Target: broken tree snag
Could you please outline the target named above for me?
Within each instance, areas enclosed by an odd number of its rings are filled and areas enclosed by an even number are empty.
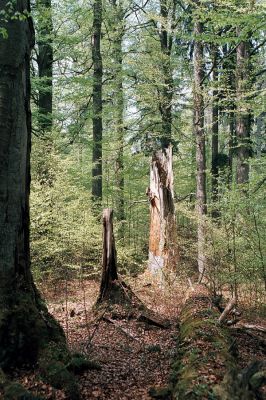
[[[230,300],[222,313],[218,319],[218,321],[221,325],[224,322],[228,315],[235,306],[236,304],[236,298],[234,295],[231,300]]]
[[[150,186],[147,191],[150,203],[150,229],[149,252],[149,268],[152,273],[156,273],[160,271],[164,268],[169,268],[174,269],[178,258],[175,215],[173,187],[173,173],[172,148],[171,144],[168,148],[157,151],[153,154],[150,173]]]
[[[103,210],[103,242],[102,265],[102,274],[99,297],[97,301],[100,302],[104,300],[108,299],[113,283],[118,280],[117,267],[116,252],[114,236],[113,231],[113,210],[108,208]]]

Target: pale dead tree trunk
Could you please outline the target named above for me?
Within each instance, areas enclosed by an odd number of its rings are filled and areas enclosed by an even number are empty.
[[[108,299],[113,286],[113,283],[118,280],[117,267],[116,251],[113,230],[113,210],[108,208],[103,211],[103,242],[102,265],[102,275],[99,296],[97,302],[101,302]]]
[[[168,2],[165,0],[160,0],[160,10],[161,24],[157,27],[161,48],[161,69],[164,85],[160,92],[159,110],[161,115],[162,129],[160,140],[161,144],[161,150],[154,152],[152,159],[150,174],[150,187],[147,194],[150,200],[150,208],[151,212],[150,225],[149,258],[149,268],[152,273],[162,271],[166,267],[165,273],[169,269],[174,270],[178,260],[177,240],[175,214],[173,187],[173,163],[171,139],[172,133],[172,113],[173,91],[173,72],[171,62],[171,58],[173,46],[173,31],[176,21],[176,9],[177,1],[175,0]]]
[[[178,256],[178,252],[176,242],[176,227],[174,209],[173,177],[172,162],[172,147],[171,145],[165,150],[159,150],[154,154],[151,165],[150,182],[150,186],[147,193],[149,197],[151,218],[150,227],[149,254],[149,268],[152,273],[161,272],[164,267],[174,269]]]
[[[199,281],[201,281],[205,272],[206,264],[205,248],[206,226],[205,222],[206,208],[206,165],[205,144],[204,121],[204,110],[203,87],[204,68],[203,67],[203,56],[204,56],[202,40],[200,36],[203,34],[203,24],[195,14],[194,31],[195,38],[194,51],[194,131],[196,143],[196,162],[197,166],[196,185],[196,197],[197,203],[196,208],[198,220],[198,228],[197,232],[198,246],[198,261]],[[197,6],[201,3],[195,2]]]
[[[249,76],[250,72],[249,63],[249,41],[241,41],[237,47],[236,73],[237,91],[237,110],[236,133],[238,143],[237,146],[237,183],[242,184],[247,183],[249,179],[249,164],[248,160],[251,152],[250,134],[251,124],[251,116],[249,107],[246,100],[247,94],[249,90]],[[238,35],[241,35],[241,30],[237,30]]]

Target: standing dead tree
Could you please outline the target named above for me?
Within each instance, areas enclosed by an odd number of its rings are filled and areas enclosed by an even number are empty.
[[[118,276],[117,267],[117,261],[114,234],[113,233],[113,210],[108,208],[103,211],[103,244],[102,267],[102,275],[99,295],[95,306],[99,306],[102,304],[106,305],[105,311],[100,318],[114,324],[112,317],[115,315],[116,319],[127,317],[134,318],[145,323],[163,328],[168,327],[168,322],[147,308],[126,283]]]
[[[116,254],[115,241],[113,231],[113,210],[108,208],[103,211],[103,243],[102,266],[102,274],[100,290],[98,301],[98,303],[108,298],[114,282],[118,281],[117,266],[117,259]]]

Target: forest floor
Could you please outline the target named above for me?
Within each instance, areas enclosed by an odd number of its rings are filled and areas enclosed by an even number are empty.
[[[167,385],[171,371],[171,363],[177,358],[178,322],[178,316],[186,298],[187,288],[175,285],[163,291],[143,276],[128,282],[135,293],[149,308],[170,321],[169,329],[164,329],[133,320],[100,320],[96,318],[93,308],[97,298],[100,283],[94,281],[76,280],[55,283],[51,285],[42,285],[41,290],[47,302],[49,310],[64,328],[71,351],[82,353],[101,364],[101,370],[90,370],[79,376],[79,383],[81,394],[81,399],[124,400],[128,399],[137,400],[151,399],[149,392],[151,387],[162,387]],[[238,360],[239,366],[243,368],[255,359],[261,360],[265,359],[265,337],[261,334],[251,334],[232,329],[232,333],[237,341],[239,352]],[[67,398],[62,390],[56,390],[41,381],[38,377],[38,371],[30,372],[17,371],[16,378],[29,390],[48,400],[62,400]],[[258,316],[255,323],[266,326],[266,321]],[[254,314],[250,314],[254,323]]]

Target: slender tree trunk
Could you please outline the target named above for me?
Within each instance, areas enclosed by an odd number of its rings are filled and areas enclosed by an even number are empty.
[[[247,183],[249,179],[249,164],[248,160],[251,153],[250,133],[251,125],[251,116],[249,107],[246,101],[247,93],[249,90],[249,85],[248,83],[250,70],[249,65],[249,45],[248,41],[241,41],[237,48],[236,72],[237,86],[237,110],[236,133],[238,143],[237,148],[237,183],[242,184]],[[239,30],[237,34],[242,34]]]
[[[31,18],[10,20],[3,25],[7,30],[8,36],[7,40],[0,36],[0,177],[0,321],[0,367],[6,368],[13,365],[17,366],[21,363],[35,362],[41,349],[49,339],[64,338],[62,331],[50,316],[41,301],[33,282],[30,267],[29,234],[29,206],[30,172],[31,124],[30,99],[30,55],[34,34]],[[17,0],[14,4],[14,12],[22,13],[29,10],[29,2],[25,0]],[[8,1],[0,1],[0,11],[5,10]]]
[[[93,149],[92,160],[93,164],[92,171],[92,198],[97,203],[101,202],[102,198],[102,133],[103,129],[102,122],[102,85],[103,71],[101,51],[101,39],[102,17],[102,0],[94,0],[93,19],[93,35],[92,58],[94,67],[93,76]]]
[[[51,0],[38,0],[37,4],[39,16],[39,20],[37,24],[38,36],[37,35],[38,53],[37,59],[38,67],[38,71],[40,80],[39,99],[39,127],[43,133],[52,131],[52,121],[53,94],[53,43],[52,36],[53,32],[52,11]]]
[[[206,266],[205,247],[206,225],[205,227],[206,201],[206,163],[205,144],[204,121],[203,79],[204,74],[203,61],[203,45],[200,37],[203,33],[203,24],[196,18],[194,25],[195,44],[194,45],[194,131],[196,143],[196,162],[197,166],[196,187],[196,193],[197,205],[196,207],[198,219],[198,268],[200,276],[199,281],[203,277]]]
[[[113,26],[114,36],[113,50],[114,60],[115,86],[115,95],[114,104],[115,108],[114,110],[116,134],[115,141],[117,147],[116,162],[116,185],[117,189],[116,202],[116,210],[117,218],[121,223],[119,229],[119,236],[123,238],[124,236],[124,222],[125,218],[124,201],[124,100],[123,77],[123,51],[122,47],[124,34],[124,11],[122,7],[116,0],[112,0],[114,12],[114,22]]]
[[[217,85],[218,85],[218,54],[218,50],[216,46],[212,49],[213,67],[213,83],[214,87],[212,95],[213,96],[212,113],[212,166],[211,170],[212,174],[212,202],[215,204],[218,200],[218,189],[219,167],[218,159],[219,149],[219,115],[218,96],[219,94]],[[215,217],[219,215],[218,210],[213,209],[212,216]]]

